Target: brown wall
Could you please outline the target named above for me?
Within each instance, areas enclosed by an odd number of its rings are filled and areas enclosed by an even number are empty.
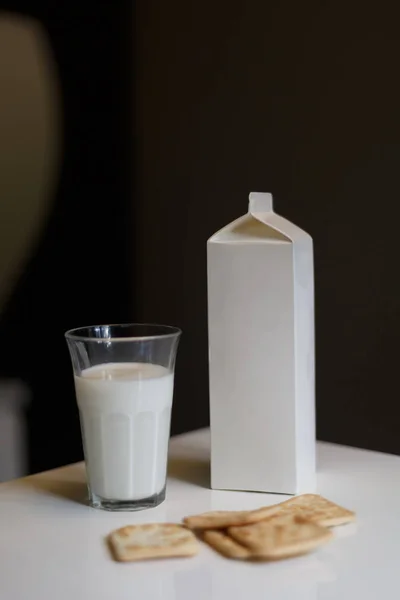
[[[141,0],[138,4],[137,84],[138,88],[138,250],[140,318],[180,324],[185,331],[179,358],[174,431],[189,429],[208,422],[205,241],[210,234],[246,210],[248,191],[272,191],[277,211],[309,231],[315,239],[318,433],[324,439],[400,453],[398,382],[397,373],[400,322],[398,213],[400,150],[400,87],[397,82],[400,45],[394,4],[374,3],[374,10],[361,2],[236,2],[232,3]]]
[[[0,315],[30,256],[33,248],[45,226],[51,207],[59,169],[60,140],[61,136],[59,84],[46,32],[39,22],[31,18],[0,11],[0,249]]]

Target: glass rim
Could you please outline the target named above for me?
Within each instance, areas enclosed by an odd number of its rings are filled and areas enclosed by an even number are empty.
[[[75,341],[104,343],[105,342],[127,342],[148,341],[181,336],[182,331],[180,328],[173,326],[157,324],[158,323],[135,323],[121,323],[99,324],[79,327],[67,330],[64,335],[67,340]],[[110,327],[117,328],[141,328],[153,328],[165,332],[146,335],[129,336],[121,337],[116,336],[100,337],[94,337],[86,335],[83,335],[79,332],[86,332],[97,329],[106,328]]]

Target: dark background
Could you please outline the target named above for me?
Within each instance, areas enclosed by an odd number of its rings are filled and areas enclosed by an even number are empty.
[[[79,9],[62,2],[56,9],[48,10],[45,2],[35,2],[34,7],[8,2],[8,9],[16,7],[14,13],[39,19],[48,37],[57,67],[62,99],[63,129],[63,162],[49,222],[0,320],[1,365],[0,376],[20,378],[29,386],[32,396],[28,414],[30,469],[34,472],[82,459],[79,422],[75,404],[71,365],[63,333],[69,328],[97,322],[128,322],[135,318],[134,256],[133,153],[134,147],[132,21],[132,7],[122,1],[114,10],[91,2]]]
[[[2,353],[1,376],[21,376],[33,389],[33,403],[29,413],[31,469],[36,471],[76,460],[81,456],[77,413],[74,405],[71,372],[62,332],[69,327],[95,322],[150,321],[179,325],[184,331],[178,359],[173,434],[208,424],[205,242],[215,230],[246,211],[249,190],[273,192],[277,211],[309,232],[315,240],[318,438],[400,454],[397,360],[400,325],[398,214],[400,150],[400,113],[398,9],[395,2],[366,5],[360,1],[266,3],[259,0],[245,3],[138,0],[134,10],[127,2],[76,11],[58,8],[53,14],[39,14],[49,33],[63,87],[65,130],[64,162],[51,221],[0,322]],[[65,382],[55,398],[51,381],[43,376],[43,361],[57,381]],[[22,344],[21,335],[36,335]]]

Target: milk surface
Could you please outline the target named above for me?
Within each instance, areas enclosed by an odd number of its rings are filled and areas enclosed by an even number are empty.
[[[92,493],[108,500],[134,500],[145,499],[161,492],[165,484],[171,411],[173,394],[173,373],[160,365],[145,363],[107,363],[86,369],[79,376],[75,376],[75,384],[77,400],[80,413],[85,454],[89,483]]]

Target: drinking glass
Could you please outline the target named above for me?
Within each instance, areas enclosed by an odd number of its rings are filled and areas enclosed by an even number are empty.
[[[170,433],[170,423],[173,394],[175,359],[181,331],[176,327],[142,324],[118,324],[89,326],[67,331],[65,335],[72,362],[82,435],[90,504],[94,507],[110,510],[138,510],[157,506],[165,499],[168,445]]]

